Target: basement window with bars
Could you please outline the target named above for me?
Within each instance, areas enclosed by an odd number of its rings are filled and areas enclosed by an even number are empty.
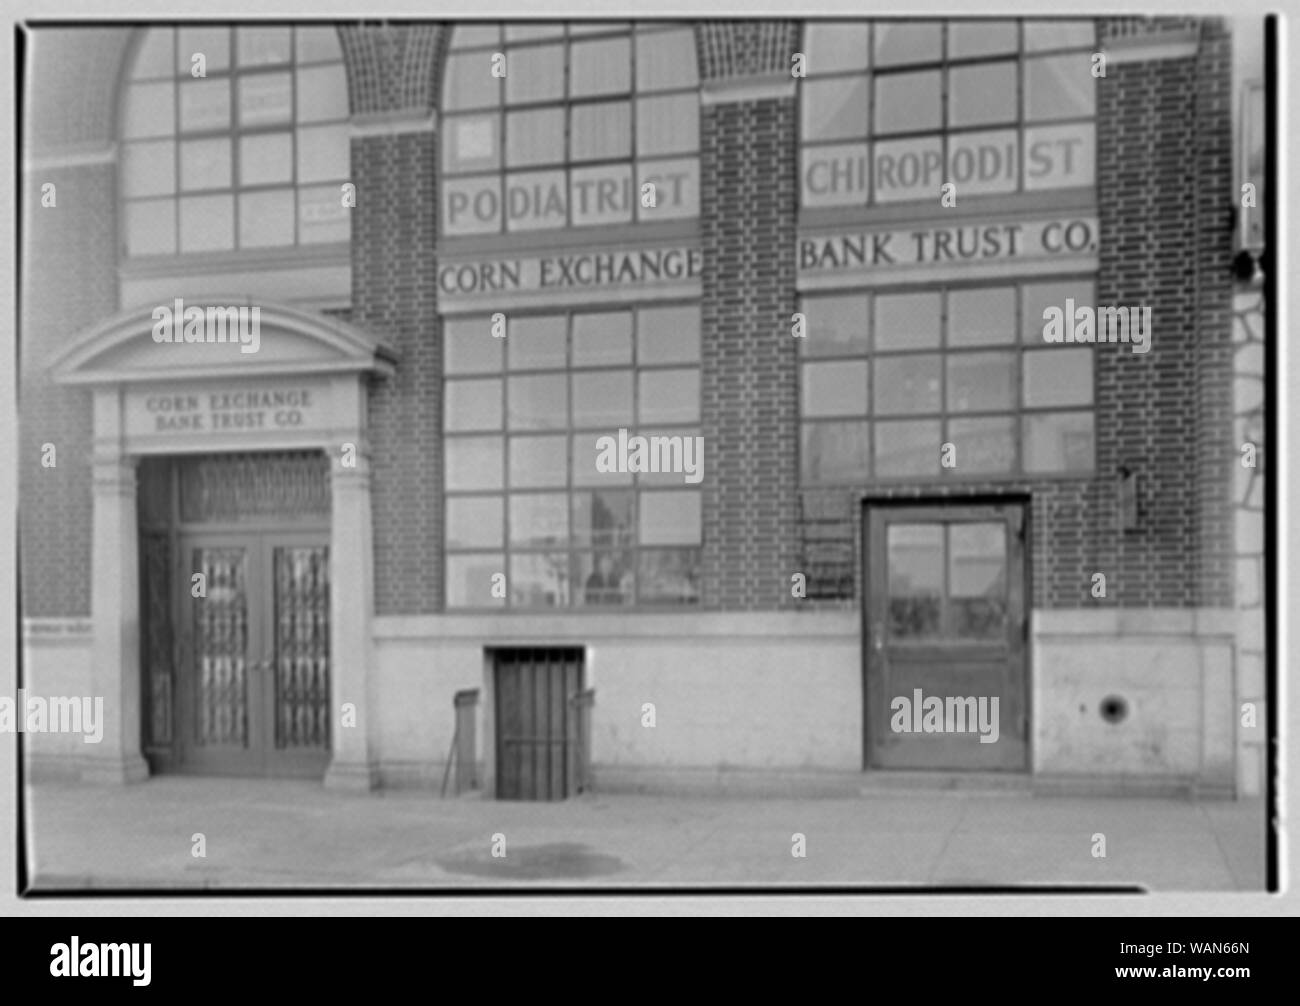
[[[800,305],[807,318],[807,338],[800,340],[801,479],[804,485],[853,485],[868,482],[1089,476],[1095,471],[1094,350],[1090,345],[1043,345],[1042,310],[1072,297],[1079,303],[1093,303],[1095,279],[1082,276],[995,285],[960,285],[803,297]],[[954,467],[941,465],[941,444],[955,448]]]
[[[619,435],[693,438],[701,433],[700,314],[698,304],[656,304],[636,308],[511,315],[507,338],[492,338],[490,315],[444,319],[444,464],[447,607],[452,608],[612,608],[698,604],[703,494],[682,472],[599,471],[598,438]]]
[[[341,186],[350,175],[349,105],[345,70],[335,28],[324,26],[200,26],[148,28],[137,49],[122,103],[121,152],[122,239],[129,258],[344,243],[350,239],[349,210],[344,207]],[[197,56],[202,56],[202,76],[193,76]]]

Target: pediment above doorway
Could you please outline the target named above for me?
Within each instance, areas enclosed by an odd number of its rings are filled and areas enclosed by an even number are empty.
[[[108,319],[77,337],[73,345],[57,358],[51,370],[57,383],[92,385],[173,382],[178,380],[327,375],[368,372],[391,375],[398,359],[392,349],[374,335],[350,323],[296,307],[243,296],[208,296],[191,298],[179,297],[169,303],[140,305]]]

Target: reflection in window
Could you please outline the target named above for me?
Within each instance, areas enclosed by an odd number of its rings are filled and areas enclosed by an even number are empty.
[[[530,608],[698,603],[698,563],[703,534],[700,485],[685,483],[684,472],[608,472],[597,469],[598,440],[619,435],[693,438],[700,433],[700,306],[665,304],[630,309],[510,316],[507,339],[494,338],[488,316],[444,320],[444,432],[448,567],[447,596],[450,607],[484,607],[490,603],[470,589],[482,567],[468,559],[479,552],[509,566],[507,608]]]
[[[123,241],[130,257],[345,242],[350,238],[350,219],[339,188],[350,177],[346,73],[333,27],[149,28],[138,48],[122,104],[122,157]],[[205,77],[196,79],[189,73],[196,55],[203,55]]]

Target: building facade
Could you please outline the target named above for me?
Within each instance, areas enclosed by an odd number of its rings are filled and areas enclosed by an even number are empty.
[[[1232,37],[1219,20],[1106,18],[1090,20],[176,26],[32,31],[27,91],[20,431],[24,682],[28,693],[105,697],[104,740],[31,733],[30,770],[127,781],[165,772],[305,776],[341,786],[474,784],[498,797],[557,797],[582,789],[842,788],[917,770],[984,774],[1042,788],[1259,792],[1261,728],[1245,725],[1239,703],[1263,696],[1261,658],[1238,647],[1246,527],[1237,508],[1245,431],[1232,264],[1238,248]]]

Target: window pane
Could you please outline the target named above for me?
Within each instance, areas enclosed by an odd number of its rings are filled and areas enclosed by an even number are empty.
[[[295,193],[293,189],[285,189],[241,193],[239,197],[239,243],[241,247],[279,247],[295,244]]]
[[[633,387],[631,370],[602,370],[571,374],[573,402],[573,423],[575,427],[626,427],[632,422]]]
[[[501,224],[501,180],[498,175],[486,178],[480,177],[461,180],[454,179],[444,182],[442,188],[443,228],[445,233],[455,235],[489,233],[499,232]]]
[[[178,73],[185,76],[189,75],[194,64],[193,55],[201,53],[204,57],[205,69],[208,74],[229,68],[230,62],[230,29],[224,27],[195,27],[179,29],[176,55]]]
[[[1055,48],[1078,47],[1092,47],[1095,43],[1095,29],[1092,21],[1029,20],[1024,23],[1025,41],[1025,50],[1030,51]]]
[[[660,437],[658,441],[651,439],[647,446],[646,465],[650,468],[659,468],[659,471],[637,472],[636,479],[638,486],[661,486],[680,487],[684,485],[698,485],[705,473],[703,466],[704,454],[703,442],[698,429],[681,430],[676,429],[671,431],[652,430],[648,434],[649,438]]]
[[[950,70],[948,114],[950,126],[966,126],[1016,121],[1017,64],[1013,61],[954,67]]]
[[[180,201],[180,239],[182,252],[230,250],[234,243],[234,214],[233,197],[228,195],[184,197]]]
[[[1091,404],[1093,399],[1093,349],[1053,347],[1048,349],[1028,351],[1024,354],[1024,406],[1029,407],[1083,405]]]
[[[868,65],[868,26],[866,22],[819,22],[806,22],[804,29],[804,51],[807,58],[807,74],[811,76],[837,71],[866,69]]]
[[[175,165],[175,145],[172,140],[127,144],[124,148],[123,173],[123,195],[129,198],[154,195],[172,195],[176,190]]]
[[[647,308],[637,311],[637,358],[639,364],[682,363],[698,362],[700,358],[700,309],[697,305],[661,308]]]
[[[914,294],[882,295],[875,298],[874,338],[876,351],[939,346],[940,298],[938,291]]]
[[[568,425],[568,409],[566,379],[563,374],[521,377],[510,377],[508,383],[508,427],[514,430],[530,430],[561,429]]]
[[[502,381],[495,379],[450,380],[445,383],[444,412],[444,428],[449,431],[498,430],[502,429]]]
[[[944,527],[939,524],[912,524],[890,523],[886,533],[889,635],[895,638],[911,639],[936,637],[940,634],[944,571]]]
[[[896,65],[906,63],[937,61],[941,58],[941,25],[935,22],[923,23],[893,23],[875,22],[875,58],[877,66]]]
[[[570,94],[574,97],[627,92],[630,86],[631,49],[629,37],[624,36],[573,43],[570,48]]]
[[[564,148],[565,125],[563,108],[553,107],[544,109],[508,113],[506,119],[506,163],[510,166],[562,163],[565,159]]]
[[[861,482],[869,478],[869,424],[864,421],[848,422],[806,422],[801,424],[801,458],[802,480],[805,484]]]
[[[908,200],[921,200],[932,201],[944,178],[943,137],[935,135],[888,141],[879,141],[874,144],[873,152],[876,201],[881,203]],[[950,144],[956,149],[959,142],[955,136]]]
[[[569,602],[570,570],[568,554],[564,553],[548,554],[516,554],[510,558],[509,594],[511,607],[531,608],[568,606]]]
[[[509,538],[512,545],[566,547],[569,541],[568,520],[568,496],[564,493],[535,494],[513,494],[510,498],[509,522],[510,528]]]
[[[1093,122],[1074,122],[1062,125],[1033,127],[1024,129],[1023,173],[1025,190],[1093,186],[1095,179],[1096,153],[1096,128]],[[1095,242],[1089,250],[1096,251]]]
[[[449,437],[444,440],[445,487],[449,490],[490,489],[500,489],[503,485],[503,442],[500,436],[480,437]]]
[[[176,71],[174,51],[174,30],[170,27],[148,29],[146,38],[139,48],[132,69],[131,80],[150,78],[166,78],[170,81]],[[185,72],[189,72],[187,65]]]
[[[954,347],[1014,342],[1016,338],[1016,292],[1014,286],[957,290],[948,292],[948,345]]]
[[[800,301],[800,310],[806,317],[806,336],[798,342],[800,350],[806,356],[865,354],[867,347],[868,319],[868,298],[864,295],[805,297]]]
[[[693,29],[638,33],[636,41],[637,88],[641,91],[669,90],[679,88],[695,88],[698,84],[697,64]]]
[[[950,420],[948,427],[948,440],[954,444],[956,465],[952,472],[957,475],[1012,472],[1015,466],[1016,446],[1016,422],[1013,416]]]
[[[573,603],[582,606],[627,605],[633,603],[635,586],[634,555],[631,551],[614,552],[604,550],[594,553],[580,553],[574,556],[574,580]]]
[[[638,198],[636,202],[639,220],[663,220],[688,218],[697,216],[699,211],[699,162],[695,156],[682,158],[641,161],[637,164],[638,179],[636,189],[638,194],[648,182],[656,187],[656,206],[644,206]]]
[[[509,464],[510,484],[512,488],[564,487],[567,483],[568,469],[567,445],[565,438],[560,436],[539,436],[519,437],[511,437]]]
[[[240,125],[244,128],[269,124],[288,123],[291,119],[291,87],[290,74],[286,73],[263,73],[238,77],[238,104]],[[302,99],[300,90],[299,102],[301,107]]]
[[[286,184],[292,180],[293,170],[292,156],[293,138],[290,132],[240,136],[239,145],[239,169],[241,185]]]
[[[868,193],[867,167],[868,163],[868,147],[866,143],[807,146],[801,152],[801,205],[808,207],[847,205],[865,205]]]
[[[505,598],[493,596],[494,576],[505,572],[504,556],[498,553],[453,555],[446,556],[446,588],[448,607],[501,607],[505,605]]]
[[[455,27],[452,43],[452,49],[458,49],[472,46],[495,45],[501,41],[501,27],[497,24],[462,24]]]
[[[1024,416],[1024,467],[1027,472],[1090,472],[1094,466],[1094,414],[1090,413],[1063,413],[1033,414]]]
[[[950,21],[948,25],[948,58],[961,58],[1004,53],[1015,53],[1017,49],[1017,24],[1013,21]]]
[[[873,127],[876,134],[895,132],[912,132],[938,128],[942,125],[941,73],[937,70],[883,75],[875,77],[875,94]]]
[[[563,315],[530,316],[526,315],[508,319],[506,340],[509,365],[511,370],[564,368],[566,361],[565,352],[566,320]]]
[[[504,500],[500,495],[487,496],[449,497],[446,502],[446,539],[448,548],[465,547],[478,547],[499,548],[503,545],[504,531]]]
[[[298,182],[305,183],[347,178],[349,174],[350,143],[347,125],[300,129],[298,133]]]
[[[641,423],[686,423],[698,421],[700,409],[700,373],[698,369],[646,371],[639,373],[638,402],[638,414]]]
[[[927,354],[919,355],[910,354],[902,356],[880,356],[875,358],[874,393],[876,415],[924,413],[940,412],[940,356]]]
[[[666,491],[644,492],[640,494],[640,544],[645,545],[690,545],[699,544],[702,538],[701,492],[693,491]]]
[[[1067,306],[1066,299],[1072,299],[1076,308],[1085,305],[1095,308],[1095,287],[1091,280],[1066,280],[1025,285],[1022,289],[1022,336],[1026,343],[1042,343],[1045,322],[1044,313],[1050,306],[1064,312]],[[1072,319],[1066,318],[1065,323],[1068,330],[1072,331]]]
[[[801,83],[801,138],[806,141],[861,138],[867,136],[867,80],[865,76],[821,80],[806,80]]]
[[[803,364],[802,369],[801,396],[801,414],[806,417],[833,416],[838,415],[861,416],[867,413],[868,363],[864,360]]]
[[[180,81],[180,129],[189,132],[195,131],[226,130],[230,128],[230,78],[219,77],[210,79]]]
[[[564,226],[567,221],[566,189],[565,174],[563,170],[509,173],[505,178],[506,188],[507,229],[511,231],[525,231]]]
[[[636,112],[637,132],[636,150],[639,157],[696,151],[698,145],[699,130],[698,115],[699,103],[697,95],[693,93],[638,99]]]
[[[875,423],[875,475],[880,476],[933,476],[939,473],[939,455],[941,444],[939,422],[935,421],[880,422]]]
[[[630,491],[594,491],[590,492],[577,492],[572,496],[573,537],[574,543],[581,546],[610,547],[626,547],[632,544],[634,494]]]
[[[340,188],[334,186],[319,187],[299,187],[298,192],[299,243],[348,242],[350,235],[351,211],[342,205]]]
[[[172,254],[176,253],[176,204],[174,200],[168,199],[126,203],[125,210],[127,247],[130,255]]]
[[[337,31],[333,26],[303,26],[296,28],[296,56],[299,63],[337,61],[343,59]]]
[[[631,153],[630,103],[624,101],[578,105],[571,107],[571,155],[574,160],[616,159],[629,157]]]
[[[443,108],[450,111],[476,108],[499,106],[501,92],[500,79],[492,75],[492,50],[484,50],[468,53],[450,55],[444,79]]]
[[[127,103],[124,114],[123,137],[128,139],[152,136],[170,136],[175,132],[174,87],[172,80],[160,83],[134,84],[129,87]]]
[[[989,411],[1014,408],[1015,388],[1015,353],[996,352],[992,353],[963,353],[951,354],[946,358],[947,372],[946,394],[948,410],[956,412]]]
[[[1091,55],[1087,52],[1025,60],[1025,120],[1057,119],[1090,116],[1094,113],[1095,80],[1091,72]]]
[[[351,211],[342,205],[340,188],[334,186],[319,187],[302,187],[298,189],[298,218],[300,243],[348,242],[350,235]]]
[[[699,549],[691,548],[645,550],[638,554],[638,599],[643,603],[671,603],[682,604],[699,603]]]
[[[509,42],[527,41],[562,36],[564,32],[564,22],[554,21],[556,22],[542,22],[534,24],[514,24],[505,26],[505,39]]]
[[[236,29],[236,50],[239,66],[255,66],[271,64],[286,63],[290,61],[290,29],[286,27],[262,27],[241,27]]]
[[[572,347],[573,363],[578,366],[616,364],[630,364],[632,357],[632,313],[627,311],[604,313],[578,314],[573,317]]]
[[[604,165],[599,167],[570,170],[570,200],[573,223],[580,226],[628,222],[632,217],[631,169],[629,165],[613,166]]]
[[[631,472],[606,471],[597,470],[596,462],[602,453],[602,440],[609,437],[617,445],[617,439],[612,433],[596,431],[592,432],[574,434],[571,439],[573,455],[573,484],[577,486],[593,486],[604,487],[618,485],[630,485],[634,479]]]
[[[514,47],[508,51],[505,83],[506,103],[531,103],[563,99],[564,76],[564,46],[560,45]]]
[[[447,142],[444,148],[444,169],[451,173],[492,170],[500,167],[499,130],[499,115],[459,116],[446,120],[444,133]]]
[[[488,316],[462,319],[445,319],[443,323],[444,369],[446,373],[478,373],[499,371],[502,367],[502,348],[505,340],[493,337]]]
[[[957,523],[949,526],[949,562],[948,589],[953,618],[952,632],[955,637],[973,639],[996,639],[1004,635],[1006,628],[1006,526],[1000,523]]]

